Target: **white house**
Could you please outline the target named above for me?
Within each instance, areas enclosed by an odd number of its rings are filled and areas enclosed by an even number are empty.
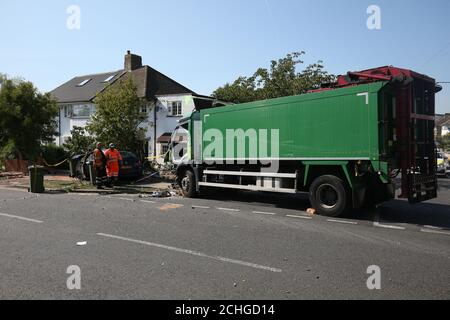
[[[450,134],[450,113],[446,113],[448,114],[437,114],[436,117],[436,136],[439,137],[445,136],[449,134]]]
[[[125,56],[124,69],[110,72],[76,77],[53,90],[51,94],[58,102],[59,107],[58,128],[58,135],[55,140],[57,145],[62,145],[71,134],[71,130],[76,126],[85,127],[95,110],[94,98],[109,85],[113,85],[120,79],[131,77],[138,90],[138,95],[145,101],[140,110],[148,114],[148,118],[141,126],[147,130],[144,154],[154,156],[163,155],[167,150],[170,137],[178,122],[182,117],[191,113],[197,106],[206,107],[211,106],[215,103],[214,98],[199,95],[153,68],[142,64],[142,58],[137,55],[131,54],[129,50]]]

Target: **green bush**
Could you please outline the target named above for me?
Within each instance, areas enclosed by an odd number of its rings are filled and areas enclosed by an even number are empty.
[[[80,154],[84,154],[91,151],[95,148],[95,140],[92,136],[88,136],[84,128],[75,126],[71,131],[71,135],[63,146],[66,151],[72,156]]]
[[[56,146],[55,144],[48,144],[50,145],[43,146],[42,149],[42,155],[45,160],[48,164],[53,165],[61,162],[69,157],[69,155],[65,150],[63,147]],[[65,163],[55,168],[60,169],[68,170],[69,166],[68,162],[65,162]]]

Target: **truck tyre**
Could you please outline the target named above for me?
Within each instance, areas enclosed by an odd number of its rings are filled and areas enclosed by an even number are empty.
[[[318,178],[313,182],[310,188],[309,196],[311,204],[316,211],[320,215],[331,217],[337,217],[342,215],[347,206],[347,192],[343,181],[338,177],[329,175],[325,175]]]
[[[183,196],[187,198],[192,198],[196,196],[196,185],[194,173],[190,170],[186,170],[181,176],[179,182]]]

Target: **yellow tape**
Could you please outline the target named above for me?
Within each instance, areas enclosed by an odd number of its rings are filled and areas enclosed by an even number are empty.
[[[169,151],[164,154],[159,156],[147,157],[146,158],[146,159],[151,160],[161,158],[165,158],[167,154],[169,154],[170,151]]]
[[[46,160],[44,158],[43,160],[44,164],[48,167],[57,167],[65,163],[65,162],[69,160],[70,159],[66,159],[61,162],[57,164],[53,165],[48,164]]]

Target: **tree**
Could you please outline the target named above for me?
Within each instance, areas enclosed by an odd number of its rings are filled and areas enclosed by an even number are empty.
[[[141,107],[145,104],[144,100],[138,97],[137,93],[137,89],[131,78],[110,86],[95,99],[96,111],[87,127],[88,132],[96,137],[98,141],[102,142],[106,145],[114,142],[119,149],[133,151],[140,154],[143,147],[143,141],[145,137],[145,129],[139,127],[147,118],[146,114],[141,112]]]
[[[444,150],[450,150],[450,133],[448,134],[437,138],[438,146]]]
[[[63,145],[63,146],[71,155],[84,154],[88,152],[93,149],[95,142],[95,138],[87,135],[86,136],[86,132],[84,128],[75,126],[71,131],[71,135]]]
[[[36,156],[40,154],[41,144],[52,142],[56,133],[58,108],[56,103],[49,94],[43,94],[39,93],[32,83],[17,79],[12,80],[3,75],[0,75],[0,153],[6,155],[12,153],[21,159],[35,160]]]
[[[260,68],[250,77],[240,77],[231,84],[228,83],[214,91],[213,96],[221,100],[237,103],[241,103],[301,94],[305,93],[310,90],[319,88],[322,83],[334,82],[336,76],[328,74],[325,70],[321,60],[308,66],[301,72],[297,72],[297,66],[304,63],[299,58],[306,53],[302,51],[289,54],[284,58],[271,62],[270,70],[264,68]]]

